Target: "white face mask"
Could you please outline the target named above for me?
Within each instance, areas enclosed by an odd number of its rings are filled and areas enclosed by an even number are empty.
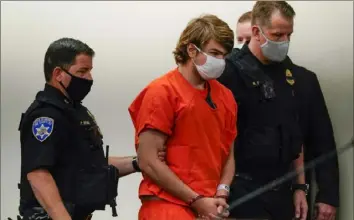
[[[265,43],[261,45],[261,49],[264,56],[270,60],[272,61],[279,62],[283,61],[286,57],[288,53],[289,45],[290,42],[288,41],[284,41],[280,42],[272,41],[267,38],[262,31],[260,27],[259,26],[259,30],[266,40],[266,42]]]
[[[205,53],[195,46],[198,51],[202,53],[206,56],[206,60],[205,64],[201,65],[198,65],[192,60],[196,67],[201,77],[205,80],[215,79],[219,78],[222,74],[225,68],[225,60],[223,59],[216,58]]]
[[[242,49],[242,48],[244,45],[244,43],[240,43],[236,45],[235,48]]]

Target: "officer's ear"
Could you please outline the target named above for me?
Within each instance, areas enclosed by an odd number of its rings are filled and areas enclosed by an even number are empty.
[[[188,44],[186,49],[188,54],[190,58],[194,58],[196,57],[198,52],[194,44],[190,43]]]
[[[53,75],[53,79],[55,79],[60,82],[61,81],[62,81],[63,76],[62,72],[63,74],[63,70],[61,68],[57,67],[55,67],[52,74],[53,74],[52,77]]]
[[[261,35],[260,37],[261,33],[259,27],[256,25],[254,25],[251,27],[252,31],[252,37],[258,41],[260,41],[261,37]]]

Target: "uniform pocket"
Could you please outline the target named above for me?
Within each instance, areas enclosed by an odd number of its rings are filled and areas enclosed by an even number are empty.
[[[102,167],[100,168],[94,168],[90,169],[80,170],[76,178],[76,205],[84,207],[93,207],[99,209],[104,208],[107,203],[108,190],[109,186],[107,183],[109,174],[107,168]]]

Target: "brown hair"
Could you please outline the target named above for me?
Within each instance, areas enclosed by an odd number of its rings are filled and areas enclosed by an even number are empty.
[[[270,24],[271,17],[273,13],[273,12],[278,11],[282,14],[281,15],[288,19],[293,19],[294,15],[295,17],[295,12],[293,8],[285,1],[257,1],[253,8],[252,13],[252,25],[261,25],[261,26],[265,25],[269,26]]]
[[[241,23],[249,21],[251,21],[252,17],[252,11],[249,11],[245,13],[240,16],[240,18],[239,18],[237,23]]]
[[[182,33],[175,49],[173,52],[175,61],[178,64],[185,64],[190,58],[187,52],[187,48],[188,44],[192,43],[201,48],[212,39],[221,44],[227,51],[229,53],[232,49],[234,45],[234,33],[230,28],[227,23],[217,17],[218,16],[207,14],[194,19],[192,19]]]

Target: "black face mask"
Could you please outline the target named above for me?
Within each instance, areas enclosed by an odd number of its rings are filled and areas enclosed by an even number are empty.
[[[93,84],[93,80],[90,80],[78,77],[70,73],[66,70],[62,68],[62,70],[66,73],[71,76],[71,80],[67,88],[66,89],[62,83],[63,82],[60,82],[61,86],[65,89],[71,99],[75,102],[81,102],[86,96],[90,91]]]

